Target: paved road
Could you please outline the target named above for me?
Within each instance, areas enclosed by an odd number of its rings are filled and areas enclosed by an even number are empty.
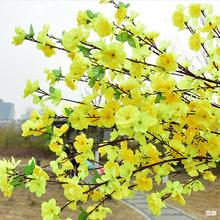
[[[138,193],[132,198],[130,199],[125,199],[124,202],[125,202],[130,206],[134,208],[148,220],[189,220],[196,220],[196,218],[194,218],[191,216],[178,209],[166,204],[166,208],[162,209],[161,213],[162,213],[160,217],[153,216],[147,208],[146,200],[146,196],[144,194]]]

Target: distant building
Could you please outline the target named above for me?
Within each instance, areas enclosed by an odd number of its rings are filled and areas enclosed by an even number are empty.
[[[13,103],[5,102],[1,99],[0,100],[0,121],[6,121],[13,120],[14,118],[15,111],[15,107]]]

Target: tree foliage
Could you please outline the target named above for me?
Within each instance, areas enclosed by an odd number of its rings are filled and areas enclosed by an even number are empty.
[[[32,25],[28,34],[21,28],[16,28],[16,35],[13,39],[13,44],[18,45],[27,40],[37,44],[37,48],[43,52],[46,57],[53,57],[57,50],[62,50],[72,62],[68,70],[65,74],[60,66],[45,70],[48,83],[48,90],[43,90],[38,82],[28,81],[25,89],[24,96],[32,96],[34,103],[42,106],[43,110],[42,115],[34,110],[29,119],[22,126],[24,136],[33,136],[47,135],[50,141],[49,148],[58,158],[49,164],[56,177],[51,177],[31,159],[23,172],[16,172],[16,161],[0,160],[0,187],[5,196],[11,196],[14,189],[16,180],[24,183],[26,188],[40,197],[45,191],[46,184],[50,182],[57,182],[62,185],[64,195],[68,202],[62,206],[52,198],[47,202],[42,203],[42,219],[60,219],[63,208],[79,209],[82,203],[92,200],[94,204],[82,209],[78,219],[103,219],[112,211],[103,204],[109,196],[119,200],[134,195],[135,191],[149,192],[146,201],[149,208],[154,215],[160,215],[161,209],[166,206],[164,200],[170,197],[181,204],[185,204],[184,197],[194,191],[205,190],[199,178],[213,182],[216,178],[212,172],[220,158],[220,139],[219,135],[220,119],[219,103],[220,85],[220,48],[219,44],[220,34],[219,28],[220,22],[220,17],[213,14],[211,6],[199,4],[192,4],[188,7],[178,6],[172,17],[173,24],[181,31],[188,34],[188,44],[191,51],[205,60],[199,65],[194,55],[190,61],[185,58],[188,54],[177,54],[170,43],[165,43],[159,38],[159,33],[146,30],[142,23],[137,22],[137,14],[130,11],[130,6],[124,3],[104,0],[103,3],[111,3],[115,9],[115,17],[112,22],[101,13],[88,10],[78,12],[77,19],[78,26],[63,32],[61,37],[56,37],[49,32],[49,25],[44,25],[43,30],[36,34]],[[66,86],[71,90],[77,90],[78,84],[84,84],[91,88],[91,93],[80,100],[71,100],[62,96],[62,91],[58,85]],[[111,130],[110,139],[97,143],[90,137],[86,136],[86,130],[92,126]],[[160,185],[163,177],[184,171],[188,174],[188,182],[168,181],[161,191],[157,192],[153,191],[156,184]],[[61,102],[71,102],[72,106],[62,109],[62,114],[57,113],[46,104],[50,101],[58,108]],[[79,130],[80,134],[71,139],[71,130]],[[94,154],[98,150],[102,162],[97,163]],[[94,101],[99,96],[103,97],[101,103],[97,106]],[[176,164],[182,165],[182,170],[175,171]],[[105,170],[103,174],[97,173],[97,168]],[[95,163],[95,167],[88,166],[88,162]]]

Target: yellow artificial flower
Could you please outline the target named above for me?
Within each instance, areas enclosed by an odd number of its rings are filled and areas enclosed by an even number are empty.
[[[134,182],[136,185],[135,189],[136,187],[136,189],[141,191],[141,192],[145,191],[149,191],[152,190],[153,186],[152,182],[152,178],[148,177],[147,176],[147,171],[141,171],[143,172],[139,172],[136,174],[136,178]]]
[[[30,80],[27,80],[25,89],[24,90],[24,98],[34,93],[39,87],[39,81],[37,80],[32,83]]]
[[[83,75],[85,72],[86,71],[88,70],[90,63],[89,59],[85,58],[82,53],[78,53],[75,57],[70,67],[70,68],[69,72],[68,77],[70,77],[75,80],[79,80]]]
[[[101,123],[103,127],[110,128],[114,126],[115,122],[114,111],[112,109],[108,108],[103,108],[100,112],[100,123]]]
[[[77,152],[82,153],[88,151],[86,150],[91,150],[91,149],[93,145],[93,139],[91,138],[87,139],[85,134],[83,132],[82,134],[75,137],[74,147],[76,148]]]
[[[48,145],[51,151],[56,153],[58,156],[62,151],[63,143],[63,139],[58,137],[53,136],[53,137],[50,141],[49,145]]]
[[[115,69],[117,68],[125,62],[126,58],[126,54],[124,50],[123,44],[114,42],[103,46],[101,52],[101,59],[104,65],[110,68]]]
[[[77,89],[77,87],[75,83],[75,79],[73,78],[75,78],[73,74],[69,73],[65,76],[65,83],[69,88],[73,90]]]
[[[88,128],[88,123],[89,123],[87,119],[86,121],[86,116],[87,118],[86,114],[85,114],[79,110],[75,110],[75,111],[71,113],[69,117],[69,121],[71,124],[71,125],[74,129],[81,130],[87,128]]]
[[[155,91],[167,93],[168,92],[172,92],[170,91],[174,90],[176,84],[176,80],[171,76],[168,76],[164,74],[164,75],[160,73],[158,73],[154,74],[151,78],[151,88]]]
[[[119,164],[117,162],[109,161],[105,163],[104,167],[105,175],[111,178],[115,178],[115,177],[119,176]]]
[[[87,25],[89,22],[89,18],[86,11],[79,11],[77,14],[77,20],[78,26],[83,25]]]
[[[90,197],[92,197],[90,198],[94,201],[98,201],[104,198],[104,193],[97,190],[94,190]]]
[[[185,200],[183,196],[179,193],[177,193],[175,197],[172,198],[179,203],[181,205],[185,205]]]
[[[62,42],[65,49],[67,50],[74,51],[77,46],[80,42],[80,41],[84,41],[88,38],[89,34],[87,30],[82,28],[83,27],[79,27],[77,28],[72,29],[69,31],[64,33]]]
[[[130,71],[131,75],[135,77],[141,77],[143,73],[144,69],[142,64],[133,62],[131,64]]]
[[[199,18],[201,14],[201,5],[197,3],[193,3],[195,4],[190,4],[189,7],[189,15],[194,18]]]
[[[158,66],[163,68],[165,70],[169,72],[176,71],[177,67],[177,64],[175,56],[171,53],[164,53],[160,55],[159,55],[157,59],[157,62],[156,62]]]
[[[217,177],[214,175],[213,174],[213,173],[209,171],[205,171],[203,175],[203,178],[211,182],[214,182],[215,181]]]
[[[135,159],[134,152],[130,149],[128,149],[127,142],[128,141],[125,141],[121,142],[121,148],[122,158],[124,162],[129,162],[127,163],[135,164]]]
[[[155,215],[158,216],[161,214],[161,208],[165,207],[165,203],[161,200],[161,197],[159,192],[155,193],[151,193],[148,197],[147,195],[147,202],[149,210]]]
[[[89,206],[87,209],[88,214],[90,211],[91,213],[88,217],[89,219],[94,220],[103,220],[105,219],[107,214],[112,214],[112,212],[110,208],[106,208],[102,206],[97,206],[97,204],[96,204],[92,206]],[[99,208],[96,208],[97,207]],[[93,210],[95,211],[92,211]]]
[[[56,200],[55,199],[51,199],[47,202],[43,202],[41,205],[41,216],[43,220],[60,220],[59,213],[60,215],[60,206],[59,208],[56,204]]]
[[[183,9],[178,9],[180,10],[175,11],[172,16],[172,18],[173,24],[181,30],[184,29],[185,26],[184,21],[185,17],[184,19],[184,14]]]
[[[123,7],[119,8],[118,8],[115,14],[116,21],[118,25],[120,25],[124,19],[127,13],[127,8]]]
[[[201,47],[201,40],[200,33],[195,33],[191,35],[189,39],[189,45],[190,49],[195,51],[199,51]]]
[[[150,115],[146,112],[141,112],[141,113],[134,126],[134,131],[137,132],[142,132],[142,133],[146,132],[149,128],[149,127],[154,126],[157,122],[157,118],[154,117]]]
[[[51,82],[50,83],[50,85],[53,85],[56,81],[56,76],[51,72],[53,71],[49,71],[51,70],[47,68],[44,70],[44,74],[45,73],[47,77],[47,81]]]
[[[47,57],[52,57],[50,56],[55,55],[56,51],[54,47],[53,49],[54,43],[49,39],[48,39],[45,44],[39,43],[38,45],[37,43],[37,48],[43,51],[44,55]]]
[[[132,105],[128,105],[121,108],[117,111],[115,117],[116,115],[116,125],[123,128],[128,128],[133,126],[138,119],[140,114],[140,112],[137,107],[136,107]]]
[[[99,15],[98,15],[94,22],[94,29],[97,34],[101,37],[105,37],[110,35],[111,34],[113,29],[113,25],[109,22],[107,18],[106,18],[101,14]]]
[[[16,36],[13,37],[13,39],[12,43],[17,46],[18,45],[22,44],[25,39],[25,32],[21,27],[17,27],[15,28]]]

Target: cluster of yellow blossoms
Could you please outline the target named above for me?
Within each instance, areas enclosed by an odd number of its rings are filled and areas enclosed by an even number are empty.
[[[42,31],[36,37],[32,25],[28,34],[21,28],[16,28],[16,35],[13,39],[14,45],[20,45],[25,39],[37,43],[37,48],[43,51],[45,56],[50,57],[59,49],[66,53],[71,62],[68,72],[62,71],[61,67],[45,71],[49,86],[48,91],[42,89],[37,81],[33,82],[28,81],[24,93],[25,97],[32,96],[34,103],[42,106],[42,113],[35,111],[31,112],[30,119],[22,124],[23,136],[37,135],[46,135],[49,139],[49,149],[57,155],[56,160],[50,162],[50,167],[56,176],[54,180],[62,185],[68,203],[61,209],[54,199],[42,203],[42,219],[60,219],[61,212],[66,206],[73,210],[81,208],[79,219],[104,219],[107,214],[111,214],[111,210],[103,205],[110,196],[115,199],[121,199],[134,196],[135,191],[142,191],[152,192],[145,198],[149,208],[154,215],[160,215],[161,208],[165,207],[164,200],[169,197],[181,204],[185,204],[184,196],[194,191],[205,190],[200,178],[213,182],[216,178],[212,171],[220,160],[220,73],[220,47],[219,43],[220,35],[220,16],[215,16],[210,6],[198,4],[192,4],[187,7],[178,6],[172,17],[173,24],[181,31],[186,31],[191,57],[186,59],[181,55],[174,53],[172,45],[163,42],[158,33],[147,31],[142,23],[136,21],[137,14],[129,11],[129,4],[105,0],[100,2],[113,4],[116,8],[115,17],[112,22],[103,14],[88,10],[79,12],[77,16],[78,26],[64,32],[60,38],[54,36],[49,33],[49,26],[44,26]],[[49,179],[49,175],[32,160],[25,166],[24,173],[14,173],[18,163],[0,160],[0,188],[5,196],[10,196],[16,186],[25,183],[25,187],[38,196],[44,195],[46,183]],[[162,178],[176,173],[175,165],[180,165],[189,177],[187,184],[177,181],[168,181],[160,192],[153,192],[155,184],[161,184]],[[69,91],[85,86],[89,87],[89,94],[80,100],[70,99],[62,96],[58,84],[64,82]],[[110,131],[110,138],[97,143],[86,131],[96,127]],[[48,100],[57,107],[65,103],[59,114],[47,107]],[[85,203],[89,200],[93,200],[94,204],[84,210],[79,204]],[[100,161],[96,161],[95,152],[99,154]],[[200,64],[196,58],[204,59]],[[191,52],[196,52],[196,56],[191,56]],[[74,131],[79,132],[74,136]]]

